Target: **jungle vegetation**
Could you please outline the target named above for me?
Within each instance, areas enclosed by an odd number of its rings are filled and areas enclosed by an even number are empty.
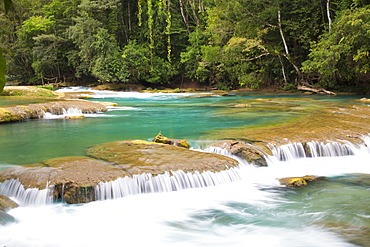
[[[9,7],[9,0],[4,0],[5,5],[0,9],[0,43],[7,65],[6,80],[26,84],[71,83],[75,85],[114,83],[134,83],[152,87],[177,85],[182,82],[196,82],[207,87],[226,90],[242,88],[271,88],[293,89],[302,84],[326,88],[332,90],[369,92],[370,78],[370,0],[267,0],[59,0],[13,0]]]

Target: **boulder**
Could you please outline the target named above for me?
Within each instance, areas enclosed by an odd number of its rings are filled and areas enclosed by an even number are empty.
[[[305,175],[307,176],[299,177],[291,177],[283,178],[279,179],[280,184],[283,185],[291,187],[295,187],[306,186],[307,184],[307,182],[309,182],[313,181],[317,179],[317,177],[312,175]]]
[[[244,159],[249,163],[258,166],[267,166],[267,162],[265,158],[265,154],[253,145],[246,143],[242,141],[230,140],[222,140],[212,144],[211,147],[218,147],[224,149],[230,153]]]
[[[164,136],[160,133],[153,139],[153,142],[165,144],[173,145],[190,149],[190,145],[186,140],[172,139],[168,138]]]

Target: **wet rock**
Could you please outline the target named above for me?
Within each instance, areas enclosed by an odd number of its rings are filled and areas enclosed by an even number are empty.
[[[14,201],[3,195],[0,195],[0,224],[3,225],[4,225],[9,222],[13,222],[15,221],[14,217],[10,215],[5,211],[9,211],[7,210],[18,207],[18,204],[14,202]]]
[[[65,100],[59,101],[45,103],[41,103],[28,105],[15,106],[11,107],[0,108],[0,123],[2,122],[23,121],[21,120],[40,118],[44,117],[45,112],[47,112],[58,115],[62,115],[64,110],[68,109],[73,108],[81,110],[85,114],[92,113],[103,112],[108,110],[106,106],[97,102],[94,102],[82,100]]]
[[[0,195],[0,210],[7,211],[9,209],[18,207],[18,204],[9,198],[3,195]]]
[[[241,158],[245,159],[248,163],[258,166],[267,166],[267,162],[264,156],[265,156],[264,153],[254,146],[246,143],[242,141],[230,140],[223,140],[212,144],[211,147],[218,147],[224,149],[230,153],[240,157]]]
[[[173,139],[168,138],[164,136],[160,133],[153,139],[153,142],[165,144],[173,145],[186,148],[190,149],[189,148],[191,147],[189,143],[185,140]]]
[[[43,161],[43,162],[36,164],[24,166],[19,166],[0,171],[0,182],[12,179],[18,179],[21,184],[26,188],[36,188],[41,190],[46,188],[48,185],[54,188],[53,195],[54,201],[61,198],[68,203],[81,203],[93,201],[95,200],[95,186],[100,182],[113,181],[120,177],[129,176],[131,175],[129,173],[120,167],[101,160],[97,160],[86,157],[62,157]]]
[[[312,175],[305,175],[307,176],[299,177],[291,177],[283,178],[279,179],[280,184],[283,185],[291,187],[295,187],[306,186],[307,184],[307,182],[309,182],[313,181],[317,179],[317,177]]]
[[[52,190],[54,200],[61,199],[68,203],[72,204],[90,202],[96,200],[95,188],[101,182],[108,182],[116,180],[123,177],[131,177],[138,174],[149,173],[156,175],[168,172],[182,170],[185,172],[221,171],[237,166],[238,162],[233,159],[219,155],[193,151],[176,146],[144,141],[120,141],[110,143],[100,144],[92,147],[87,150],[87,154],[95,158],[83,157],[65,157],[46,160],[36,164],[23,166],[19,166],[0,171],[0,182],[13,179],[18,181],[26,188],[36,188],[42,190],[49,186]]]
[[[168,145],[152,142],[134,141],[120,141],[96,145],[90,148],[86,151],[89,156],[99,159],[114,163],[127,171],[131,174],[135,174],[150,173],[155,175],[173,171],[182,170],[185,172],[193,172],[197,171],[201,172],[206,171],[211,171],[216,172],[237,166],[238,162],[231,158],[216,154],[204,153],[190,150],[171,145]]]

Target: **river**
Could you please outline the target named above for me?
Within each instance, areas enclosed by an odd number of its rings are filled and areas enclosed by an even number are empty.
[[[8,211],[17,221],[0,227],[0,245],[10,247],[34,247],[129,246],[246,246],[253,244],[260,246],[370,246],[370,163],[369,136],[363,136],[365,144],[358,146],[347,143],[352,155],[307,158],[291,155],[289,159],[280,160],[274,155],[268,157],[268,167],[256,167],[242,162],[236,171],[241,180],[204,188],[195,188],[171,192],[133,195],[122,198],[69,206],[62,202],[40,205],[26,205]],[[108,112],[88,115],[84,119],[68,120],[54,117],[0,125],[0,169],[26,164],[31,164],[46,159],[64,156],[84,156],[84,150],[94,144],[119,140],[135,139],[150,140],[159,132],[171,138],[187,139],[195,149],[203,149],[215,140],[209,139],[208,132],[243,126],[259,126],[277,122],[283,122],[306,114],[308,110],[329,103],[350,103],[362,96],[307,96],[287,94],[242,93],[225,97],[193,98],[189,94],[136,93],[120,92],[97,92],[93,100],[115,102],[120,106],[111,108]],[[270,108],[261,107],[256,110],[244,111],[235,110],[232,106],[253,99],[275,99],[289,98],[289,106]],[[301,188],[287,188],[278,184],[279,177],[313,175],[325,177]],[[81,88],[70,88],[69,91],[82,90]],[[281,147],[287,152],[294,149]]]

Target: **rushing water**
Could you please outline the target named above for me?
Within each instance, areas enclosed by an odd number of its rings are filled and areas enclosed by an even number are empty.
[[[22,206],[7,212],[17,220],[0,227],[0,246],[16,247],[51,246],[59,247],[106,246],[244,246],[252,245],[269,246],[370,246],[370,162],[369,137],[364,137],[367,145],[309,143],[310,155],[306,154],[298,143],[273,148],[273,156],[268,157],[268,167],[258,168],[243,162],[231,172],[236,176],[231,182],[220,183],[214,186],[185,189],[187,184],[175,191],[165,189],[155,193],[133,193],[116,197],[111,194],[101,194],[101,201],[77,205],[68,205],[62,202]],[[99,143],[127,139],[151,139],[160,131],[166,136],[174,138],[186,138],[197,148],[203,148],[212,141],[199,139],[207,130],[248,125],[260,125],[279,120],[283,121],[302,113],[298,111],[279,112],[275,110],[246,114],[227,114],[228,106],[237,104],[240,100],[252,98],[276,98],[282,95],[242,95],[212,98],[183,98],[188,95],[100,92],[96,100],[116,102],[120,105],[107,112],[88,116],[84,119],[72,120],[58,119],[52,116],[44,119],[1,125],[0,140],[1,147],[0,170],[17,165],[34,163],[44,159],[69,155],[83,155],[86,147]],[[277,178],[304,175],[326,176],[306,187],[293,189],[280,186]],[[312,101],[322,102],[351,100],[351,98],[334,98],[319,96]],[[105,191],[107,186],[115,189],[121,181],[100,185],[99,189]],[[164,183],[171,178],[163,177],[153,183]],[[183,175],[178,173],[179,178],[172,178],[178,182]],[[222,150],[208,150],[227,154]],[[80,114],[73,111],[65,114]]]

